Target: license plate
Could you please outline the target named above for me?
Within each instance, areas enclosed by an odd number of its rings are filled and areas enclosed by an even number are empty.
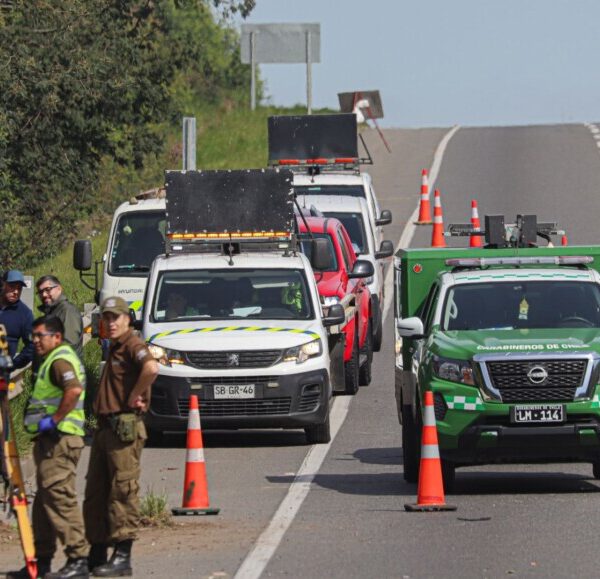
[[[246,384],[242,385],[214,385],[214,399],[244,399],[255,398],[255,384]]]
[[[563,422],[565,417],[564,405],[526,405],[514,406],[512,414],[512,422],[517,423],[559,423]]]

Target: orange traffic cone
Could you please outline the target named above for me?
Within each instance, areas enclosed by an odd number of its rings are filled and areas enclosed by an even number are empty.
[[[561,239],[561,245],[563,246],[567,246],[568,244],[568,240],[567,235],[563,235]]]
[[[477,201],[472,199],[471,204],[472,212],[471,219],[471,223],[474,232],[481,232],[481,225],[479,216],[478,211]],[[482,241],[480,235],[470,235],[470,247],[482,247]]]
[[[440,192],[436,189],[434,193],[434,206],[433,225],[431,247],[436,247],[441,248],[446,247],[444,236],[444,231],[442,211],[440,196]]]
[[[431,216],[431,212],[429,196],[429,189],[428,174],[426,169],[422,169],[422,178],[420,202],[418,221],[414,223],[418,225],[430,224],[432,223]]]
[[[450,511],[456,510],[456,506],[446,504],[445,499],[439,450],[434,406],[433,391],[425,391],[425,411],[422,435],[421,455],[418,488],[417,504],[405,504],[405,510],[410,512],[421,511]]]
[[[188,422],[186,464],[182,508],[172,508],[173,515],[218,515],[220,508],[209,508],[209,503],[203,447],[200,418],[198,399],[196,395],[190,395]]]

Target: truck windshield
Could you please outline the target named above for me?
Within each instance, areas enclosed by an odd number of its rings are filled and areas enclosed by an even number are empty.
[[[328,240],[329,265],[327,268],[319,270],[315,269],[315,271],[328,272],[335,272],[338,268],[338,264],[335,251],[332,240],[329,234],[325,233],[313,233],[314,238],[322,238]],[[301,239],[301,251],[310,261],[312,253],[312,244],[310,239]]]
[[[328,217],[333,217],[341,221],[346,229],[354,248],[355,252],[364,255],[369,253],[363,220],[361,213],[333,212],[325,212],[324,215]]]
[[[239,269],[234,271],[229,269],[221,270],[165,271],[159,278],[151,314],[152,322],[171,322],[194,319],[290,319],[305,320],[314,318],[313,310],[305,276],[301,270],[283,269]]]
[[[300,186],[294,185],[294,192],[298,195],[338,195],[356,197],[366,197],[365,191],[362,185],[346,185],[329,184],[325,185],[318,185]]]
[[[530,281],[455,285],[447,293],[442,313],[441,324],[442,330],[486,330],[580,328],[600,327],[600,285],[588,282],[553,281]]]
[[[153,212],[146,211],[121,214],[116,226],[110,250],[110,258],[108,270],[110,274],[121,276],[147,276],[154,258],[164,252],[165,213],[159,211]]]

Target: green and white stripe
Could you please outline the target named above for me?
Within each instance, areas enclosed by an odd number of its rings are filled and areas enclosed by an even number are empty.
[[[478,411],[484,409],[483,400],[478,396],[454,396],[444,395],[444,398],[449,409],[469,411]]]

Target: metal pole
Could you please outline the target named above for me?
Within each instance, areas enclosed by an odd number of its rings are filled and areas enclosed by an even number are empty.
[[[250,32],[250,42],[251,64],[251,109],[253,112],[256,108],[256,72],[255,49],[255,32]]]
[[[309,115],[312,114],[312,69],[311,64],[312,60],[311,47],[311,32],[307,30],[306,35],[306,54],[307,72],[306,70],[307,78],[307,112]]]
[[[183,170],[196,170],[196,121],[195,117],[183,117]]]

